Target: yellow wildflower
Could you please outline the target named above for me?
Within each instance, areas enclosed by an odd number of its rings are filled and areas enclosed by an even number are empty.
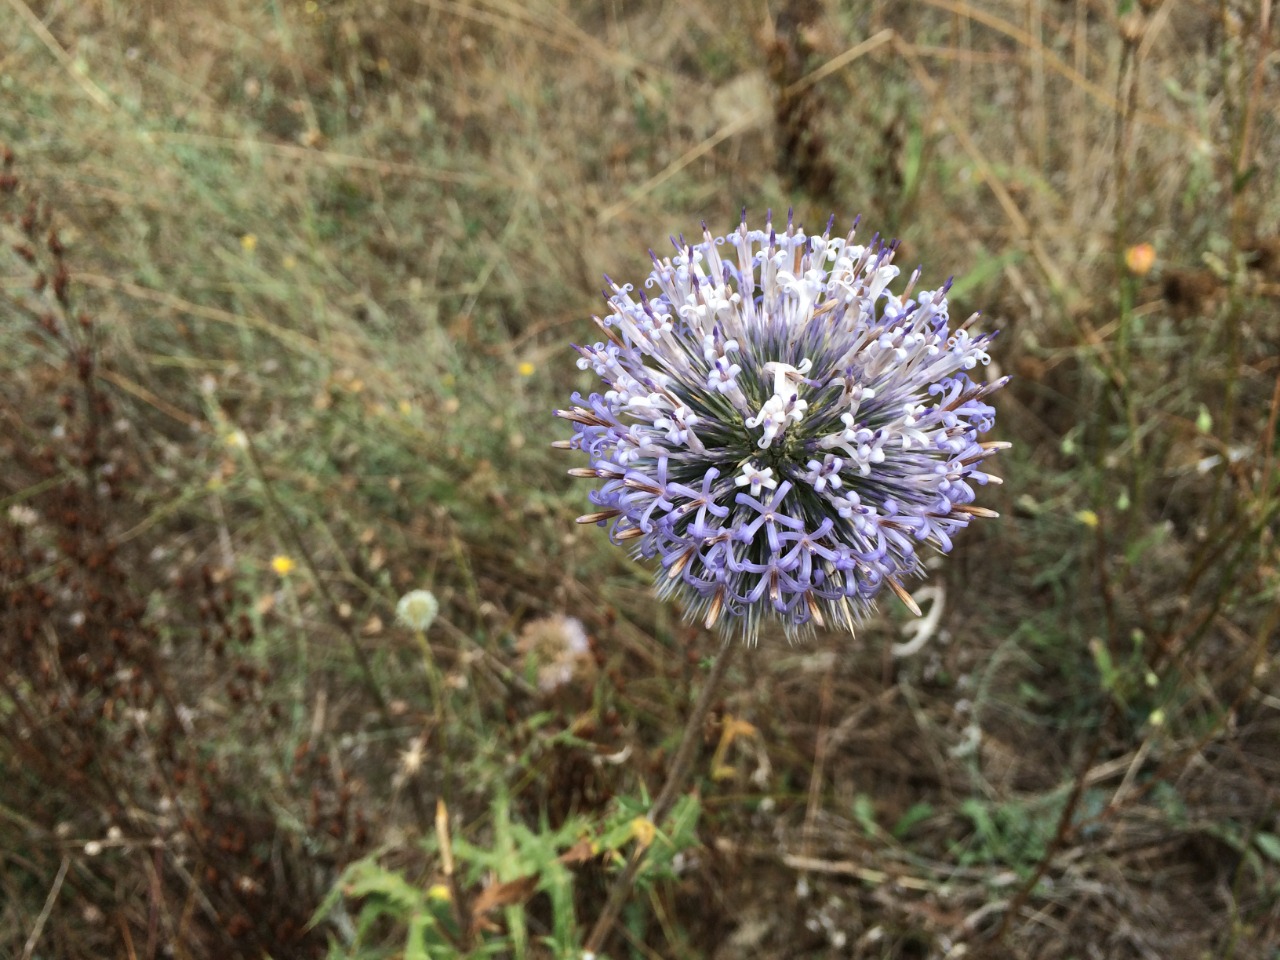
[[[1075,515],[1075,519],[1082,524],[1090,528],[1096,528],[1099,524],[1099,516],[1092,510],[1079,510]]]
[[[647,848],[655,839],[657,831],[656,825],[646,817],[635,817],[631,823],[631,834],[637,841],[641,849]]]

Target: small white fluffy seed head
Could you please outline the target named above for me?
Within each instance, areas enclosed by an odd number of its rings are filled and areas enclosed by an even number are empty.
[[[396,608],[397,621],[404,626],[415,631],[426,631],[438,616],[439,604],[434,594],[427,590],[418,589],[405,594],[399,601]]]

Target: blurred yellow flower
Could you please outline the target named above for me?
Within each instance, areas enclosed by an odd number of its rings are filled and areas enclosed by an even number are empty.
[[[1156,252],[1154,246],[1149,243],[1141,243],[1131,246],[1126,250],[1124,258],[1127,269],[1136,276],[1144,276],[1153,268],[1156,258]]]
[[[651,845],[657,834],[656,825],[646,817],[635,817],[631,823],[631,833],[642,849]]]
[[[536,368],[532,362],[526,361],[522,361],[518,366],[517,370],[520,375],[526,377],[532,376]]]
[[[1075,519],[1082,524],[1090,528],[1096,528],[1099,524],[1099,519],[1097,514],[1092,510],[1080,510],[1075,515]]]
[[[281,554],[273,557],[271,561],[271,567],[274,572],[280,576],[286,576],[294,570],[296,566],[295,561],[289,557]]]
[[[243,250],[248,253],[252,253],[256,248],[258,243],[258,239],[255,234],[247,233],[240,238],[240,242]]]
[[[441,902],[447,902],[451,900],[451,893],[449,889],[445,884],[438,883],[432,885],[427,892],[429,899]]]

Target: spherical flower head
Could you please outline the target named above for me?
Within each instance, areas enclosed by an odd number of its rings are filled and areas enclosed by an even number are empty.
[[[421,632],[427,630],[438,616],[439,604],[434,594],[427,590],[420,589],[411,591],[400,598],[396,608],[397,621],[409,629]]]
[[[875,239],[865,246],[848,237],[809,236],[789,220],[785,232],[750,229],[744,219],[738,230],[716,238],[703,226],[703,242],[674,241],[676,255],[654,261],[643,293],[609,281],[607,317],[595,319],[604,339],[579,349],[578,368],[594,370],[604,387],[556,414],[573,423],[573,438],[558,445],[583,451],[590,463],[569,473],[603,482],[589,495],[596,508],[578,521],[610,527],[610,538],[657,562],[657,592],[683,601],[687,614],[752,642],[765,622],[778,621],[789,639],[832,622],[851,629],[886,585],[914,608],[902,581],[923,575],[922,546],[949,552],[954,534],[974,518],[996,515],[974,504],[976,487],[1000,481],[983,469],[987,458],[1009,444],[979,441],[993,425],[995,412],[985,399],[1008,379],[977,383],[970,374],[988,361],[989,336],[969,333],[973,318],[951,329],[945,288],[911,295],[920,273],[913,274],[901,295],[891,292],[894,246]]]

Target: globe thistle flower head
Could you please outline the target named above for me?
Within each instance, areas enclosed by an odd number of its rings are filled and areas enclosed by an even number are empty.
[[[902,582],[923,575],[922,545],[948,552],[956,531],[993,512],[975,505],[975,487],[1000,481],[985,470],[986,459],[1009,444],[979,441],[993,427],[995,411],[985,400],[1008,379],[978,382],[970,374],[988,361],[989,336],[968,332],[974,318],[951,330],[945,288],[913,294],[918,269],[900,294],[892,293],[894,246],[875,239],[865,246],[848,237],[809,236],[789,220],[784,232],[750,229],[745,219],[735,232],[693,244],[674,239],[675,255],[654,261],[643,292],[609,281],[607,317],[594,319],[605,339],[578,349],[578,366],[601,377],[602,389],[555,413],[573,424],[573,437],[556,445],[583,451],[590,463],[569,473],[602,482],[589,496],[596,508],[578,522],[609,527],[611,539],[657,562],[657,593],[682,600],[688,614],[752,642],[765,622],[778,621],[789,639],[830,623],[852,628],[886,585],[917,612]]]

